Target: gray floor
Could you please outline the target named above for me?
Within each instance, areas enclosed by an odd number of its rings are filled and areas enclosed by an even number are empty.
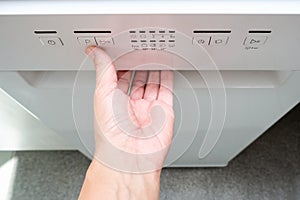
[[[300,168],[300,104],[270,129],[254,143],[231,162],[228,167],[222,168],[164,169],[161,178],[161,191],[160,195],[161,199],[238,199],[300,199]],[[20,200],[76,199],[79,193],[89,161],[79,153],[74,151],[58,151],[56,152],[19,152],[14,155],[18,157],[18,166],[13,189],[12,199]]]

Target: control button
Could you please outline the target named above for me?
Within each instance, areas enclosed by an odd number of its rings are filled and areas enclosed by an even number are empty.
[[[210,40],[210,37],[194,37],[193,40],[193,44],[197,44],[201,45],[205,46],[203,45],[208,45]]]
[[[77,38],[80,45],[83,46],[97,45],[95,41],[94,37],[79,37]]]
[[[225,36],[212,36],[210,43],[210,45],[216,46],[219,45],[217,46],[225,45],[227,44],[229,37]]]
[[[113,46],[114,44],[113,39],[110,37],[96,37],[96,40],[99,46],[104,46],[102,47],[107,46]]]
[[[41,37],[39,38],[41,42],[44,46],[62,46],[63,44],[60,38],[56,37]]]
[[[249,46],[257,46],[262,45],[266,43],[268,37],[266,36],[249,36],[248,38],[247,36],[244,42],[244,45]]]

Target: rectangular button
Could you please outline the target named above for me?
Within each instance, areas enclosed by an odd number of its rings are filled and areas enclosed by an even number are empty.
[[[268,37],[266,36],[249,36],[248,38],[247,36],[244,42],[244,45],[249,46],[257,46],[265,44]]]
[[[79,37],[77,38],[80,45],[83,46],[97,45],[94,37]]]
[[[217,46],[219,46],[226,45],[228,41],[229,37],[225,36],[212,36],[210,43],[210,45]]]
[[[50,46],[52,47],[57,46],[61,46],[63,45],[62,40],[58,37],[41,37],[39,38],[41,42],[44,46]]]
[[[112,37],[96,37],[97,44],[100,46],[104,46],[102,47],[108,46],[112,46],[114,45],[114,41],[113,41]]]
[[[206,37],[204,36],[202,37],[194,37],[193,40],[193,44],[197,44],[205,46],[203,45],[209,45],[210,37]]]

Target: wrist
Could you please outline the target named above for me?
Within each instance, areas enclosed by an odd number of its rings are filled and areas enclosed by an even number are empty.
[[[149,199],[158,199],[160,186],[160,179],[161,169],[152,172],[146,173],[139,173],[121,172],[106,166],[96,160],[93,160],[88,170],[86,175],[89,180],[97,185],[99,185],[99,189],[111,192],[111,196],[116,195],[125,199],[127,197],[131,199],[145,199],[145,197],[149,197]]]

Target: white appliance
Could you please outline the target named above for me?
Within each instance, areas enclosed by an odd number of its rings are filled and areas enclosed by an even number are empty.
[[[77,149],[91,158],[93,147],[93,93],[95,82],[93,63],[85,57],[84,50],[87,45],[95,44],[104,48],[115,60],[115,68],[132,70],[136,67],[149,70],[172,68],[175,73],[175,136],[166,162],[166,166],[224,166],[298,103],[300,98],[300,1],[252,1],[179,0],[143,1],[126,0],[74,1],[64,0],[0,1],[0,150],[50,150]]]

